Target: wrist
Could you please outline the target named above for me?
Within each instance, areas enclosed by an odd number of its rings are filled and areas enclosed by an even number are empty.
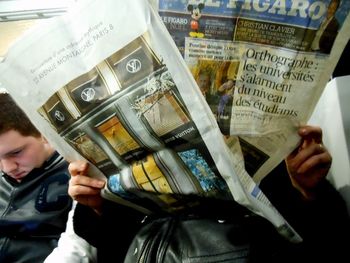
[[[313,201],[317,199],[317,196],[316,191],[312,190],[308,190],[300,188],[301,189],[297,189],[300,193],[301,194],[303,199],[307,201]]]
[[[295,190],[298,191],[301,196],[301,198],[307,201],[312,201],[316,199],[317,199],[317,189],[316,191],[317,186],[311,187],[310,188],[302,187],[294,178],[290,176],[291,182]]]

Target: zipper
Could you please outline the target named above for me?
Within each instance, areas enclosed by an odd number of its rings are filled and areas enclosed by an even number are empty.
[[[149,230],[148,235],[144,242],[143,241],[142,245],[139,258],[138,257],[137,263],[145,263],[147,259],[152,247],[152,243],[154,243],[155,236],[156,236],[158,231],[160,227],[159,228],[160,223],[158,222],[153,222],[152,228]]]
[[[2,217],[6,216],[10,210],[11,211],[13,208],[12,204],[13,200],[13,197],[17,189],[14,187],[8,182],[7,181],[3,176],[2,179],[3,183],[5,183],[10,187],[9,191],[9,195],[8,198],[9,198],[7,206],[4,210],[2,215],[0,216]]]
[[[141,253],[136,263],[146,263],[163,262],[164,255],[165,255],[174,225],[175,220],[171,218],[165,218],[167,219],[156,222],[153,222],[152,228],[149,230],[148,235],[145,241],[142,245],[141,249]]]

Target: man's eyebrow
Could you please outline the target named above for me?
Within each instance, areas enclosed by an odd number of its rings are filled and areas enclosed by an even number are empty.
[[[25,147],[26,146],[21,146],[19,147],[18,147],[9,151],[4,154],[0,156],[0,158],[3,157],[9,156],[14,154],[19,151],[22,151]]]

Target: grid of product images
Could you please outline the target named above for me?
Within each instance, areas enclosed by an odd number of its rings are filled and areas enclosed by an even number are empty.
[[[38,111],[70,145],[108,177],[108,187],[114,194],[145,206],[145,200],[168,209],[179,209],[190,204],[183,200],[184,196],[208,196],[224,199],[232,199],[227,185],[219,173],[196,127],[166,66],[156,54],[147,41],[147,35],[139,37],[98,64],[93,69],[69,82],[48,99]]]

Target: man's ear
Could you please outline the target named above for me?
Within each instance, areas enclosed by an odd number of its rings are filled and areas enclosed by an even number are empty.
[[[42,134],[41,136],[41,140],[45,143],[49,143],[47,139],[46,140],[46,136],[45,138]]]

